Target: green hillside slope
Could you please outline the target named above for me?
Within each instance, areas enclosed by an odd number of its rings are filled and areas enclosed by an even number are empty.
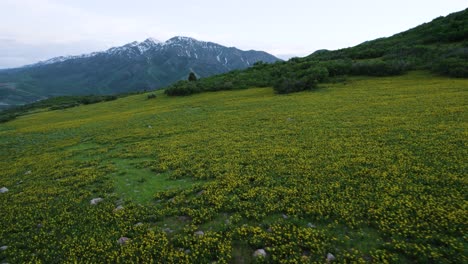
[[[66,262],[212,263],[250,263],[256,249],[265,249],[267,262],[325,262],[329,252],[338,262],[377,263],[466,263],[467,210],[466,205],[467,110],[468,80],[433,76],[422,71],[395,77],[349,78],[346,83],[323,84],[313,92],[276,95],[271,87],[201,94],[188,97],[169,97],[160,93],[150,101],[144,93],[102,103],[28,115],[0,125],[0,187],[6,187],[8,192],[0,193],[0,247],[0,262],[16,263],[33,262],[53,263]],[[91,205],[93,198],[103,198],[101,202]]]
[[[390,37],[367,41],[357,46],[333,51],[321,50],[303,58],[294,58],[286,62],[278,62],[270,65],[257,63],[255,67],[242,71],[238,71],[203,79],[195,83],[183,82],[176,83],[166,90],[167,95],[187,95],[205,91],[238,89],[256,86],[274,86],[278,93],[288,93],[297,91],[314,89],[318,83],[333,81],[351,76],[391,76],[400,75],[411,70],[428,70],[435,74],[461,78],[468,78],[468,9],[442,17]]]

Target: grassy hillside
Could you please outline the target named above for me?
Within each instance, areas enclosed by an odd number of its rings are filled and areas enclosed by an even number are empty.
[[[468,9],[438,18],[401,33],[396,34],[390,37],[367,41],[357,46],[333,51],[320,50],[304,58],[294,58],[286,62],[277,62],[273,64],[266,64],[258,63],[252,68],[241,71],[237,71],[202,79],[197,82],[179,82],[166,89],[167,95],[187,95],[206,91],[239,89],[258,86],[264,87],[273,86],[278,93],[287,93],[314,89],[318,83],[333,81],[351,76],[394,76],[403,74],[411,70],[427,70],[439,75],[461,78],[468,78]]]
[[[188,97],[168,97],[160,93],[153,100],[142,94],[102,103],[28,115],[0,125],[0,186],[10,190],[0,194],[0,246],[7,246],[0,254],[0,261],[9,263],[36,262],[127,262],[208,263],[212,261],[242,263],[254,261],[252,255],[256,249],[265,248],[268,262],[325,262],[329,252],[340,262],[381,263],[466,263],[467,209],[466,205],[467,107],[468,80],[432,76],[422,71],[395,77],[350,78],[345,82],[322,84],[316,91],[277,96],[271,88],[205,93]],[[95,205],[90,204],[91,199],[100,197],[103,201]],[[123,237],[131,239],[124,245],[119,245],[118,240]]]

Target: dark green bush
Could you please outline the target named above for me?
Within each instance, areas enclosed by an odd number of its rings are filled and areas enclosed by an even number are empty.
[[[459,58],[453,57],[455,58],[448,58],[437,61],[434,65],[432,69],[432,71],[443,75],[447,75],[452,77],[463,78],[468,78],[468,59],[461,57],[457,57]]]
[[[196,77],[195,73],[191,72],[190,73],[188,77],[188,81],[192,81],[190,82],[194,81],[197,81],[197,77]]]
[[[356,62],[352,64],[350,73],[354,75],[380,76],[391,76],[403,74],[408,68],[408,65],[403,61],[388,61],[390,62],[382,61],[359,61],[361,62]]]
[[[165,90],[165,94],[171,96],[185,96],[201,92],[202,90],[199,86],[197,81],[179,81],[171,86]]]
[[[1,113],[0,111],[0,123],[2,123],[10,121],[16,118],[18,116],[15,114],[6,113]]]
[[[277,82],[273,87],[276,93],[281,94],[286,94],[294,92],[298,92],[306,90],[309,90],[313,88],[313,86],[309,86],[305,80],[294,79],[290,78],[284,78]]]

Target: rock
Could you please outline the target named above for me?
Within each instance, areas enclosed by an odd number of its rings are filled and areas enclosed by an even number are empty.
[[[136,227],[141,226],[144,224],[141,222],[136,223],[134,226]]]
[[[114,210],[114,212],[116,212],[124,209],[125,208],[121,205],[118,205]]]
[[[206,191],[202,190],[198,192],[197,195],[198,196],[202,195],[202,194]]]
[[[0,246],[0,250],[3,251],[7,249],[9,247],[5,245],[1,247]]]
[[[194,234],[198,236],[203,236],[204,234],[204,232],[202,231],[196,231]]]
[[[172,229],[168,228],[164,228],[163,231],[167,233],[171,233],[174,231]]]
[[[91,199],[90,203],[91,205],[95,205],[103,201],[103,198],[94,198],[92,199]]]
[[[26,175],[31,174],[31,170],[29,170],[25,172],[24,175]]]
[[[151,129],[153,127],[151,125],[147,125],[149,126],[147,127]]]
[[[186,254],[190,254],[191,252],[191,250],[189,249],[187,249],[183,252]]]
[[[128,243],[130,240],[128,237],[120,237],[117,241],[120,245],[124,245]]]
[[[267,254],[265,250],[263,249],[258,249],[254,252],[253,256],[256,257],[266,257]]]
[[[336,260],[336,258],[333,254],[329,253],[328,253],[326,258],[327,262],[332,262]]]
[[[9,191],[8,188],[4,187],[3,187],[1,188],[0,189],[0,193],[5,193]]]
[[[283,219],[288,219],[288,216],[286,214],[282,214]]]
[[[191,221],[191,217],[183,215],[184,216],[180,216],[178,217],[179,221],[186,222]]]
[[[311,228],[315,228],[317,227],[313,224],[309,222],[307,225],[307,227]]]

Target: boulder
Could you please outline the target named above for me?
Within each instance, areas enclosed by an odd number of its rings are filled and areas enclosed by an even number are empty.
[[[204,234],[204,232],[202,231],[196,231],[194,234],[198,236],[203,236]]]
[[[167,233],[170,233],[175,232],[173,230],[167,227],[168,228],[164,228],[163,231]]]
[[[127,244],[130,240],[128,237],[121,237],[117,240],[118,244],[123,245]]]
[[[3,187],[1,188],[0,189],[0,193],[5,193],[9,191],[8,188],[4,187]]]
[[[332,262],[336,260],[336,258],[333,254],[329,253],[328,252],[326,259],[327,262]]]
[[[101,198],[95,198],[91,199],[90,203],[91,205],[95,205],[103,201],[105,199]]]
[[[114,212],[116,212],[124,209],[125,208],[121,205],[118,205],[114,210]]]
[[[263,249],[257,249],[253,254],[254,257],[266,257],[267,255],[266,251]]]

